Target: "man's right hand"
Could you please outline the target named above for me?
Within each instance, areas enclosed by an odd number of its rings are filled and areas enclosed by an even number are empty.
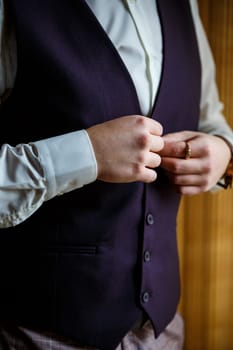
[[[132,115],[118,118],[99,124],[93,126],[87,129],[87,131],[93,146],[97,162],[98,170],[98,179],[106,182],[119,183],[127,183],[137,181],[141,181],[147,183],[153,182],[157,176],[155,168],[159,166],[161,162],[161,158],[158,152],[164,147],[164,142],[161,136],[163,130],[161,124],[150,118],[138,115]]]

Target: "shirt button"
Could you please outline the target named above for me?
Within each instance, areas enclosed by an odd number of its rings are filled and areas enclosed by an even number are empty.
[[[144,292],[142,295],[142,300],[144,303],[148,303],[150,298],[149,293],[148,292]]]
[[[150,262],[151,258],[151,253],[149,251],[145,251],[144,254],[144,261],[146,262]]]
[[[150,212],[148,215],[147,213],[146,220],[147,224],[149,225],[153,225],[154,223],[154,218],[152,214]]]

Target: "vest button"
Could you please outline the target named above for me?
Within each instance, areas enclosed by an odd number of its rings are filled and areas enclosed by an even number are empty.
[[[144,261],[146,262],[150,262],[151,260],[151,253],[149,251],[145,251],[144,254]]]
[[[150,213],[148,213],[146,217],[146,221],[148,225],[153,225],[154,223],[154,218],[152,214]]]
[[[149,293],[148,292],[144,292],[142,295],[142,300],[144,303],[148,303],[150,298]]]

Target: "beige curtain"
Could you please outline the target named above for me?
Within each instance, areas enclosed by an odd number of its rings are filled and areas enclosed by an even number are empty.
[[[192,197],[183,197],[178,219],[178,238],[181,262],[180,267],[181,271],[182,293],[180,310],[185,320],[186,335],[185,350],[233,350],[233,344],[233,190],[228,190],[215,194],[208,193]],[[201,16],[212,48],[217,68],[217,80],[221,98],[225,106],[225,115],[229,123],[233,127],[233,0],[200,0],[199,4]]]

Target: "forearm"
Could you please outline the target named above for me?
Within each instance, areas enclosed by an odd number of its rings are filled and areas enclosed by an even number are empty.
[[[2,146],[0,152],[0,166],[1,170],[0,183],[1,200],[0,203],[0,227],[2,228],[19,224],[35,212],[44,202],[56,196],[79,188],[96,179],[96,163],[93,151],[88,137],[85,131],[80,131],[28,144],[23,144],[13,147],[6,145]]]

